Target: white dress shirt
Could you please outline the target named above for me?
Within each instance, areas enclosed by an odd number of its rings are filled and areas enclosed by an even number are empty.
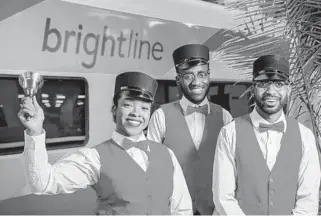
[[[166,126],[166,121],[165,114],[161,108],[155,111],[152,116],[149,123],[147,137],[149,139],[159,143],[162,143],[165,138]],[[200,144],[202,140],[202,137],[205,125],[206,116],[201,113],[195,112],[191,114],[184,116],[196,149],[199,149]],[[188,106],[197,107],[204,105],[208,105],[208,113],[210,113],[210,107],[208,99],[206,98],[199,104],[194,104],[187,99],[183,96],[179,103],[185,113]],[[230,123],[233,119],[229,112],[223,109],[223,120],[224,124]]]
[[[213,171],[213,198],[216,208],[214,214],[227,215],[244,215],[244,214],[235,198],[235,194],[237,173],[235,161],[235,149],[236,137],[235,122],[233,121],[221,129],[217,142]],[[296,204],[293,210],[293,215],[305,215],[309,214],[313,215],[317,215],[318,209],[320,178],[321,174],[320,169],[319,159],[314,136],[311,130],[299,123],[299,127],[302,139],[302,158],[299,171],[298,180],[298,188],[296,196]],[[270,130],[266,132],[259,132],[258,129],[259,123],[272,124],[263,119],[257,112],[255,108],[251,114],[250,112],[250,118],[254,126],[254,131],[264,158],[270,170],[273,168],[281,145],[281,139],[284,133]],[[275,123],[283,121],[286,129],[286,123],[284,113],[280,117]]]
[[[48,194],[71,193],[97,183],[100,176],[100,170],[101,166],[99,154],[95,148],[83,148],[74,153],[64,157],[52,165],[48,163],[48,156],[45,144],[45,130],[40,136],[29,136],[25,131],[25,141],[24,158],[26,166],[26,172],[27,178],[34,194]],[[192,202],[182,170],[173,152],[168,148],[174,166],[173,183],[173,193],[169,201],[170,203],[171,214],[186,215],[193,215]],[[145,172],[148,165],[148,158],[145,152],[138,148],[132,147],[126,151]],[[126,137],[114,131],[112,138],[120,147]],[[127,138],[135,142],[146,140],[145,136],[142,134],[136,141],[127,137]]]

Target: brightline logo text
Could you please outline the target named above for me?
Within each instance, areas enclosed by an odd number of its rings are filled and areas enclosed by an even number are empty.
[[[46,51],[54,53],[61,51],[65,53],[69,52],[73,52],[76,54],[83,52],[92,57],[92,60],[88,62],[82,61],[82,66],[88,69],[93,68],[96,63],[98,55],[103,56],[108,55],[111,57],[117,56],[120,58],[128,58],[154,60],[158,61],[162,59],[162,54],[164,50],[163,44],[157,41],[153,43],[147,40],[139,40],[138,38],[139,34],[133,30],[131,30],[129,36],[125,37],[123,31],[120,31],[118,38],[112,35],[108,35],[108,26],[104,26],[103,30],[101,35],[92,33],[83,34],[83,24],[78,24],[78,32],[74,30],[65,30],[64,34],[58,29],[50,26],[51,18],[47,18],[45,28],[43,40],[42,51]],[[72,41],[76,44],[76,48],[68,48],[68,44]],[[52,36],[50,45],[48,39]],[[127,45],[127,49],[123,48]],[[93,44],[95,46],[89,46]]]

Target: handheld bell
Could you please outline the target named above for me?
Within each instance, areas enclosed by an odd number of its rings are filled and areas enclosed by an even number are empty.
[[[19,83],[22,88],[23,88],[25,96],[28,97],[32,97],[37,94],[38,90],[43,87],[43,79],[39,72],[34,72],[28,71],[19,75]]]
[[[21,74],[19,76],[19,83],[22,88],[23,88],[24,94],[26,97],[30,97],[31,98],[36,95],[38,91],[43,85],[43,79],[40,73],[28,71]],[[29,121],[32,116],[25,114],[26,119]]]

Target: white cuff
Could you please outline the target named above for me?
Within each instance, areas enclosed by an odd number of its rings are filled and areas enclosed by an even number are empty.
[[[33,149],[42,148],[46,146],[45,143],[46,135],[46,131],[43,129],[41,134],[39,135],[31,136],[27,134],[26,130],[24,130],[25,150],[26,149]]]

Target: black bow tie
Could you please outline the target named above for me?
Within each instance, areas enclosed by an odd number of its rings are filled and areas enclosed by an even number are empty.
[[[279,132],[284,132],[284,128],[285,126],[283,121],[273,124],[269,124],[261,123],[259,125],[259,132],[265,132],[269,130],[273,130]]]
[[[123,148],[126,150],[131,149],[129,148],[135,147],[140,149],[147,153],[148,153],[148,145],[146,141],[144,141],[134,142],[126,138],[125,138],[123,142]]]
[[[186,112],[186,115],[189,115],[195,112],[196,112],[206,115],[208,114],[208,105],[207,104],[197,107],[195,107],[188,105]]]

